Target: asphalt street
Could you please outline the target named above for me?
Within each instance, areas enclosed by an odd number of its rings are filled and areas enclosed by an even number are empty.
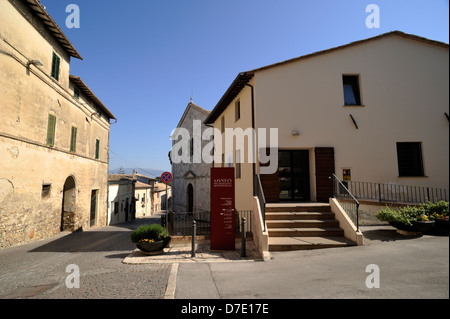
[[[395,229],[389,226],[362,227],[366,240],[365,246],[306,251],[276,252],[272,253],[272,261],[229,264],[221,263],[193,264],[184,263],[179,265],[175,298],[188,299],[192,298],[285,299],[349,299],[449,299],[449,236],[433,236],[409,237],[398,234]],[[374,275],[379,275],[376,282]]]
[[[160,299],[164,297],[171,268],[171,264],[131,265],[126,265],[121,262],[135,247],[130,238],[131,231],[143,223],[156,223],[160,221],[157,217],[152,219],[138,220],[118,225],[70,234],[62,233],[54,238],[11,248],[0,250],[0,298],[5,299],[126,299]],[[79,268],[79,288],[75,287],[74,268],[66,268],[73,265]]]
[[[177,263],[177,267],[171,262],[130,265],[121,262],[136,248],[130,240],[130,232],[143,223],[159,223],[161,216],[72,234],[62,233],[54,238],[11,248],[0,250],[0,299],[163,299],[169,282],[175,299],[193,300],[198,299],[361,299],[387,299],[391,298],[414,299],[418,298],[449,299],[449,236],[428,236],[410,237],[400,235],[390,226],[361,228],[367,241],[365,246],[306,251],[278,252],[272,254],[272,259],[268,261],[216,262],[203,262]],[[80,271],[79,288],[69,287],[76,282],[71,280],[73,265]]]

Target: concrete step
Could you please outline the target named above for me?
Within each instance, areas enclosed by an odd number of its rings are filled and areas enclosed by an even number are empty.
[[[331,212],[266,212],[266,221],[273,220],[333,220],[335,219],[335,215]]]
[[[339,222],[334,219],[328,219],[320,220],[322,219],[304,220],[293,220],[283,219],[281,220],[268,220],[266,221],[268,229],[273,228],[319,228],[330,227],[339,228]]]
[[[330,204],[314,203],[301,203],[303,204],[295,203],[292,204],[288,203],[278,203],[274,204],[266,204],[266,213],[269,212],[331,212]]]
[[[339,228],[269,228],[268,230],[269,238],[274,237],[335,237],[344,236],[344,231]]]
[[[329,248],[333,248],[351,246],[357,245],[351,241],[346,239],[343,237],[274,237],[269,239],[269,251],[280,251],[303,250],[320,249]]]

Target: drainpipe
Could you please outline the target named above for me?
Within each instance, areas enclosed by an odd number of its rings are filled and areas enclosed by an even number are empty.
[[[255,152],[254,157],[255,161],[252,163],[253,175],[254,177],[256,173],[256,163],[257,153],[255,150],[257,146],[256,144],[256,140],[255,121],[255,104],[254,91],[254,87],[250,84],[246,83],[245,86],[249,86],[251,89],[251,93],[252,113],[252,128],[254,133],[252,137],[253,139],[253,152]],[[256,194],[255,187],[255,178],[253,178],[253,193],[254,197]]]

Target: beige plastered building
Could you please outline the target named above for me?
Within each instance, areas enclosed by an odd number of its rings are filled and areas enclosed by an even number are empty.
[[[106,225],[108,162],[110,119],[116,119],[79,77],[70,75],[70,58],[83,59],[38,0],[0,0],[0,7],[0,248],[50,237],[62,231],[72,231]]]
[[[367,39],[245,72],[240,73],[205,121],[206,125],[211,125],[223,132],[225,128],[255,128],[278,129],[278,166],[274,174],[260,175],[267,203],[309,201],[326,203],[333,194],[332,184],[329,178],[334,172],[342,181],[344,171],[351,170],[351,180],[355,181],[449,188],[449,52],[447,44],[395,31]],[[245,152],[245,161],[240,166],[240,175],[236,180],[236,210],[253,209],[253,176],[260,174],[259,152],[266,151],[255,146],[256,164],[249,163],[247,155],[248,140],[243,149],[233,148],[232,154],[215,154],[215,167],[229,166],[216,160],[230,157],[232,166],[236,167],[236,152]],[[225,143],[224,134],[215,137]],[[256,131],[256,139],[261,138]]]

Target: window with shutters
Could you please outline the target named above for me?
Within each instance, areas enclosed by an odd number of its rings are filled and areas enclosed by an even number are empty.
[[[99,159],[100,144],[100,140],[98,139],[96,139],[96,148],[95,155],[95,159]]]
[[[47,135],[46,144],[49,146],[53,147],[55,144],[55,139],[56,121],[56,117],[53,115],[49,114],[48,117]]]
[[[53,52],[52,62],[51,77],[58,81],[59,81],[60,65],[60,57]]]
[[[76,145],[77,133],[77,129],[76,127],[72,127],[71,132],[71,133],[70,152],[75,153],[76,151]]]
[[[422,153],[422,147],[421,142],[398,142],[397,146],[398,168],[400,177],[420,177],[424,176],[423,160]]]

